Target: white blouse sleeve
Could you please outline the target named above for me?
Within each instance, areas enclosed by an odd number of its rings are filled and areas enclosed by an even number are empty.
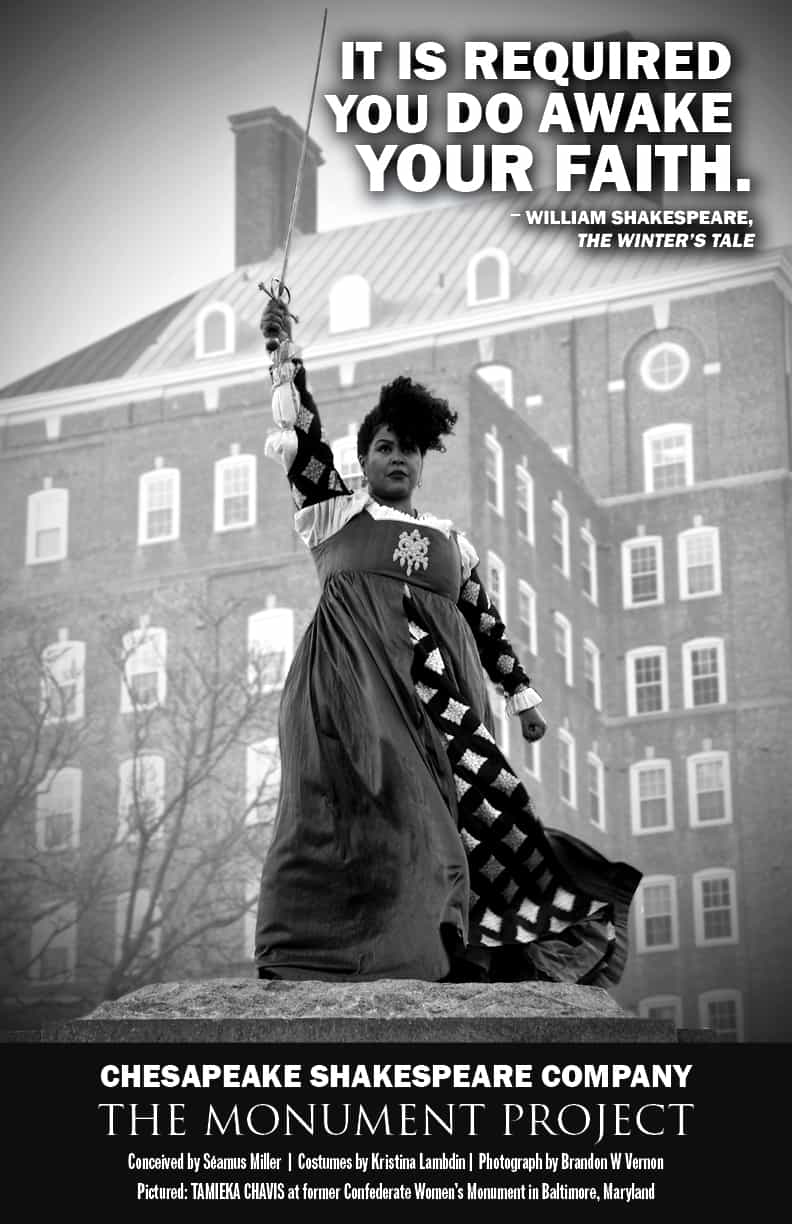
[[[472,571],[479,563],[479,557],[474,547],[463,533],[457,532],[457,540],[460,552],[462,567],[462,581],[464,582],[468,580]]]

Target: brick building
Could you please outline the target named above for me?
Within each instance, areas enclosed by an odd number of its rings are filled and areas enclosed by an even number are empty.
[[[527,227],[498,201],[441,208],[319,234],[314,226],[319,151],[313,143],[289,275],[310,382],[341,469],[355,478],[355,427],[387,379],[406,371],[451,399],[460,421],[445,456],[428,456],[421,508],[451,516],[475,543],[512,638],[544,699],[551,730],[539,746],[526,746],[513,723],[497,719],[506,752],[522,769],[544,823],[567,829],[645,873],[633,920],[631,960],[617,996],[626,1006],[691,1027],[713,1026],[723,1039],[778,1040],[792,1035],[792,1002],[785,984],[790,945],[792,675],[790,593],[789,251],[734,257],[675,252],[581,252],[568,230]],[[286,480],[262,454],[270,419],[258,282],[279,271],[277,245],[295,171],[298,126],[270,109],[232,118],[237,154],[237,267],[223,279],[108,338],[5,388],[0,406],[3,650],[9,658],[32,625],[48,660],[43,687],[62,703],[42,720],[41,739],[95,720],[91,743],[78,741],[18,807],[4,844],[35,846],[37,896],[53,886],[52,862],[77,863],[98,824],[107,829],[111,863],[94,902],[16,912],[4,973],[26,979],[18,998],[85,997],[144,977],[239,971],[252,947],[249,909],[277,786],[274,730],[279,686],[318,595],[312,564],[293,530]],[[242,812],[241,834],[226,858],[233,902],[216,929],[169,941],[224,881],[167,881],[155,838],[142,872],[116,866],[122,842],[145,843],[151,812],[171,824],[181,777],[173,707],[207,621],[194,614],[196,594],[213,606],[234,599],[221,642],[225,660],[255,647],[261,702],[192,797],[188,816],[210,823],[216,802]],[[113,957],[125,939],[129,976],[112,980]],[[140,822],[137,839],[116,832],[126,813]],[[116,675],[102,645],[112,632]],[[143,713],[147,738],[132,733]]]

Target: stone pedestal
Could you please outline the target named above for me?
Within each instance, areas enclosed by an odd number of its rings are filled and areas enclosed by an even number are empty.
[[[647,1020],[625,1010],[602,988],[543,983],[499,984],[444,984],[405,980],[391,980],[362,983],[284,982],[229,978],[149,985],[112,1002],[102,1004],[88,1015],[17,1039],[85,1043],[151,1042],[372,1043],[507,1043],[661,1043],[707,1039],[697,1030],[677,1030],[670,1021]]]

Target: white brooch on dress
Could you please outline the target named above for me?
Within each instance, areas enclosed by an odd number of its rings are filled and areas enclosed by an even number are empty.
[[[399,536],[397,546],[393,554],[393,560],[398,562],[402,567],[406,567],[406,574],[409,578],[413,570],[428,568],[428,562],[429,538],[421,536],[420,531],[416,528],[412,532],[402,531]]]

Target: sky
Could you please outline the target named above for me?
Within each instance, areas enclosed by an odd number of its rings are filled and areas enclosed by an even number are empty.
[[[233,140],[228,115],[272,105],[305,124],[324,4],[308,0],[269,4],[264,0],[58,0],[7,0],[0,23],[0,267],[7,303],[0,322],[0,386],[111,332],[227,273],[233,267]],[[319,229],[334,228],[427,203],[410,193],[371,195],[350,139],[337,134],[323,94],[348,89],[339,79],[340,44],[343,39],[438,39],[452,51],[469,38],[532,40],[602,37],[623,31],[655,41],[671,38],[722,40],[733,50],[734,154],[753,181],[751,197],[734,197],[757,212],[762,247],[792,244],[792,96],[785,57],[792,22],[781,0],[696,0],[554,0],[553,5],[511,0],[427,0],[382,4],[377,0],[329,1],[327,31],[311,133],[326,157],[319,175]]]

